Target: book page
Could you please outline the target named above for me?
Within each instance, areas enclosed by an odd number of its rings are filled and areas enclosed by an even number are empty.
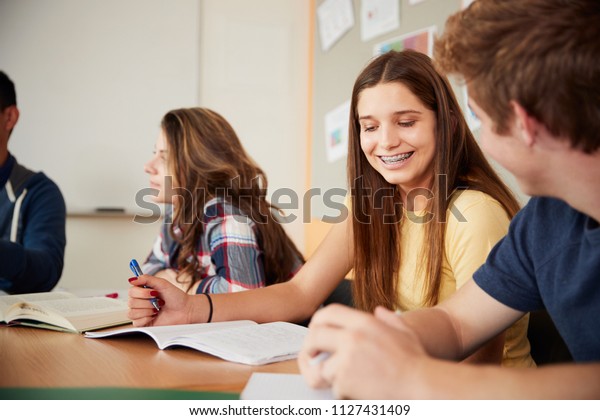
[[[0,296],[0,321],[4,321],[8,309],[14,304],[24,302],[33,302],[51,300],[72,299],[76,297],[72,294],[67,292],[44,292],[40,293],[21,294]]]
[[[81,331],[130,322],[127,316],[127,306],[125,302],[103,297],[95,297],[91,298],[78,298],[58,300],[45,300],[33,302],[23,302],[12,307],[6,317],[7,321],[31,320],[54,325],[70,330]],[[26,324],[34,326],[36,324]]]
[[[191,334],[173,339],[172,343],[186,346],[215,355],[229,361],[254,365],[258,365],[295,358],[300,350],[308,329],[299,325],[283,322],[273,322],[229,329],[220,331],[216,330],[202,333]]]
[[[263,324],[258,324],[253,321],[244,320],[240,321],[221,322],[206,324],[195,324],[151,327],[127,328],[101,332],[87,332],[84,337],[93,338],[100,338],[139,332],[144,333],[152,337],[161,350],[170,346],[180,345],[213,355],[229,361],[254,365],[258,365],[295,358],[301,347],[308,328],[285,322],[278,322]]]
[[[110,331],[94,332],[86,332],[85,337],[92,338],[101,338],[119,335],[129,334],[138,332],[150,335],[161,349],[166,348],[174,338],[183,337],[194,334],[214,330],[221,330],[248,325],[256,325],[255,321],[245,320],[238,321],[218,322],[206,324],[189,324],[162,326],[141,327],[133,328],[122,328]]]
[[[66,316],[79,316],[91,314],[97,314],[103,312],[112,312],[116,309],[127,308],[126,303],[123,301],[102,297],[91,297],[89,298],[81,298],[61,300],[47,300],[35,302],[36,305],[51,309],[60,314]]]

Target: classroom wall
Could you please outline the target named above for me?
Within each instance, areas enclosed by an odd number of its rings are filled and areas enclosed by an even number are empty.
[[[284,227],[300,249],[304,249],[304,231],[301,194],[305,189],[307,166],[307,157],[309,97],[308,93],[309,59],[312,50],[309,45],[310,25],[310,0],[262,0],[258,1],[236,0],[204,0],[202,8],[202,16],[200,37],[201,41],[200,103],[223,113],[232,124],[249,153],[265,171],[268,177],[270,195],[281,193],[276,201],[284,206],[290,222],[284,222]],[[295,206],[288,192],[293,192],[300,198]]]
[[[323,0],[196,0],[198,13],[192,21],[199,38],[198,71],[196,83],[192,87],[197,104],[215,109],[231,122],[247,150],[265,170],[269,179],[269,192],[285,190],[296,192],[299,199],[295,205],[284,206],[288,215],[296,216],[296,220],[283,226],[306,256],[310,255],[324,237],[330,226],[315,219],[310,223],[303,223],[311,214],[305,215],[301,197],[309,187],[326,183],[331,175],[344,187],[345,166],[343,162],[317,167],[320,161],[313,156],[323,152],[322,128],[323,105],[317,105],[323,95],[331,96],[337,92],[349,92],[352,83],[344,87],[337,86],[337,79],[318,86],[311,85],[317,73],[316,80],[331,69],[318,64],[341,49],[350,55],[357,53],[357,42],[359,0],[353,0],[356,26],[328,54],[320,51],[315,9]],[[159,229],[160,222],[135,224],[131,216],[101,216],[90,214],[70,214],[67,219],[67,243],[64,272],[58,287],[69,289],[124,289],[129,275],[128,263],[131,258],[143,260],[148,253]],[[446,5],[446,0],[427,0],[415,6],[408,6],[408,0],[401,0],[402,10],[410,14],[422,14],[422,20],[405,19],[399,34],[432,24],[442,25],[443,17],[431,17],[436,6]],[[16,26],[14,22],[6,22],[2,10],[8,5],[17,10],[24,20],[18,23],[22,37],[37,29],[27,25],[27,13],[35,13],[31,1],[0,0],[0,30]],[[10,72],[5,52],[12,47],[17,33],[0,40],[0,67]],[[364,53],[375,40],[362,49],[361,61],[343,71],[344,77],[353,79],[368,58]],[[143,159],[128,168],[137,177],[142,170]],[[53,0],[54,8],[68,7],[71,0]],[[97,7],[107,7],[119,3],[90,0]],[[513,178],[505,171],[500,172],[517,192]],[[142,37],[141,29],[132,24],[129,30]],[[157,129],[159,121],[147,121],[148,125]],[[451,0],[452,7],[457,10],[461,1]],[[73,14],[65,14],[65,19],[74,19]],[[147,187],[142,177],[140,188]],[[27,165],[25,153],[20,160]],[[147,148],[148,156],[152,147],[151,143]],[[450,11],[443,9],[444,18]],[[100,77],[95,83],[104,83]],[[176,43],[169,48],[179,48]],[[523,203],[528,198],[521,195]]]
[[[22,117],[11,138],[11,149],[16,155],[26,159],[30,168],[44,171],[61,187],[69,214],[87,214],[107,208],[133,214],[138,208],[133,197],[148,180],[141,168],[150,155],[160,119],[167,109],[196,105],[198,100],[199,0],[180,0],[172,4],[163,0],[58,0],[42,2],[35,0],[2,0],[1,5],[0,45],[2,66],[18,85],[18,101]]]
[[[321,191],[321,198],[328,191],[348,189],[346,175],[346,156],[339,156],[337,160],[331,160],[326,154],[326,143],[333,140],[325,134],[325,120],[328,113],[351,98],[351,94],[355,79],[367,63],[375,56],[375,46],[409,34],[413,34],[431,29],[434,34],[440,34],[443,30],[446,19],[466,4],[466,0],[424,0],[419,2],[407,0],[397,0],[399,26],[366,40],[362,37],[363,8],[370,7],[369,11],[374,15],[387,16],[384,9],[379,9],[382,3],[351,0],[351,6],[354,24],[334,43],[327,49],[323,49],[320,39],[321,29],[318,24],[314,24],[313,33],[314,87],[313,91],[312,128],[309,179],[309,188]],[[312,202],[311,211],[312,221],[307,227],[305,238],[305,251],[307,255],[312,254],[331,228],[331,224],[325,221],[326,217],[338,217],[338,209],[330,207],[322,200],[315,198]],[[493,161],[491,163],[524,205],[529,197],[521,193],[512,175]],[[458,100],[466,111],[466,106],[463,86],[450,76]],[[317,22],[320,8],[333,4],[328,0],[316,0],[316,13],[313,19]],[[474,135],[479,138],[479,130],[473,125]],[[342,198],[338,194],[332,201],[342,202]],[[332,2],[339,5],[345,1]],[[343,14],[338,10],[336,16]]]
[[[213,108],[230,121],[248,151],[264,169],[270,181],[270,191],[283,187],[303,191],[306,176],[307,96],[308,17],[310,0],[252,0],[197,0],[195,19],[185,19],[185,25],[194,24],[189,33],[198,33],[200,53],[192,52],[198,59],[196,83],[190,86],[195,101],[180,106],[200,105]],[[127,278],[131,276],[128,266],[130,258],[142,260],[146,257],[159,230],[160,222],[142,224],[134,222],[131,215],[105,216],[75,212],[67,216],[67,242],[64,271],[58,287],[72,290],[83,289],[122,290],[128,287]],[[11,74],[10,56],[17,56],[13,46],[19,45],[19,37],[37,36],[35,27],[27,24],[28,18],[43,19],[31,1],[1,0],[0,5],[0,27],[5,31],[18,25],[19,33],[7,34],[0,43],[0,66],[18,82],[18,75]],[[99,19],[115,14],[130,13],[131,26],[120,26],[118,30],[136,37],[146,37],[149,44],[153,41],[145,26],[135,25],[136,11],[128,7],[118,7],[120,2],[89,1],[96,8],[110,8],[99,15]],[[86,54],[94,54],[94,49],[109,49],[111,45],[103,43],[103,33],[98,33],[93,50],[73,33],[69,37],[70,47],[85,52],[77,60],[86,61]],[[52,0],[53,19],[77,19],[77,15],[68,10],[72,0]],[[284,226],[301,250],[304,238],[303,225],[298,221]],[[153,132],[140,154],[150,157],[159,121],[155,118],[144,122]],[[140,189],[147,186],[142,166],[146,158],[128,164],[128,171],[142,183]],[[20,161],[27,165],[27,155],[32,149],[23,144],[18,155]],[[57,149],[47,156],[59,160],[64,152]],[[99,76],[95,90],[102,90],[102,84],[111,82]],[[160,21],[160,8],[153,8],[155,14],[151,17]],[[106,161],[98,160],[97,164],[111,171]],[[19,22],[2,20],[19,15]],[[24,118],[19,124],[37,124]],[[60,44],[48,47],[60,52]],[[177,7],[177,2],[164,2],[171,7]],[[102,27],[102,22],[97,22],[89,27]],[[175,42],[169,48],[184,48]],[[40,77],[44,76],[44,67],[39,67]],[[137,109],[132,105],[131,114]],[[9,50],[15,54],[4,54]]]

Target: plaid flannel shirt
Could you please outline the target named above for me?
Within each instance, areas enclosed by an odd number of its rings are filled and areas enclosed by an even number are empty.
[[[205,230],[198,244],[196,255],[190,255],[188,259],[197,258],[199,263],[199,276],[201,280],[196,293],[221,293],[242,291],[266,286],[263,252],[259,244],[255,222],[236,207],[222,199],[214,198],[206,203],[202,214]],[[177,256],[180,246],[170,233],[169,224],[164,222],[160,233],[155,242],[151,252],[142,268],[145,273],[154,274],[163,269],[173,269],[177,271],[176,262]],[[301,262],[299,258],[293,272],[299,269]],[[172,218],[166,217],[166,222]]]

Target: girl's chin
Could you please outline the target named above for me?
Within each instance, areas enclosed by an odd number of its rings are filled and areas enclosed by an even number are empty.
[[[397,186],[402,187],[403,184],[406,183],[406,179],[397,175],[393,175],[387,174],[388,175],[383,178],[389,183]]]

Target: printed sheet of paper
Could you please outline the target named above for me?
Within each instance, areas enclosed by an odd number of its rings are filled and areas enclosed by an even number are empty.
[[[326,0],[317,8],[317,18],[320,37],[322,50],[327,51],[348,31],[354,26],[354,16],[352,0]]]
[[[400,24],[400,15],[399,0],[361,0],[361,40],[366,41],[399,28]]]
[[[329,112],[325,116],[325,141],[326,153],[328,162],[334,162],[347,156],[348,150],[348,126],[350,107],[350,100],[345,101],[345,102]]]

